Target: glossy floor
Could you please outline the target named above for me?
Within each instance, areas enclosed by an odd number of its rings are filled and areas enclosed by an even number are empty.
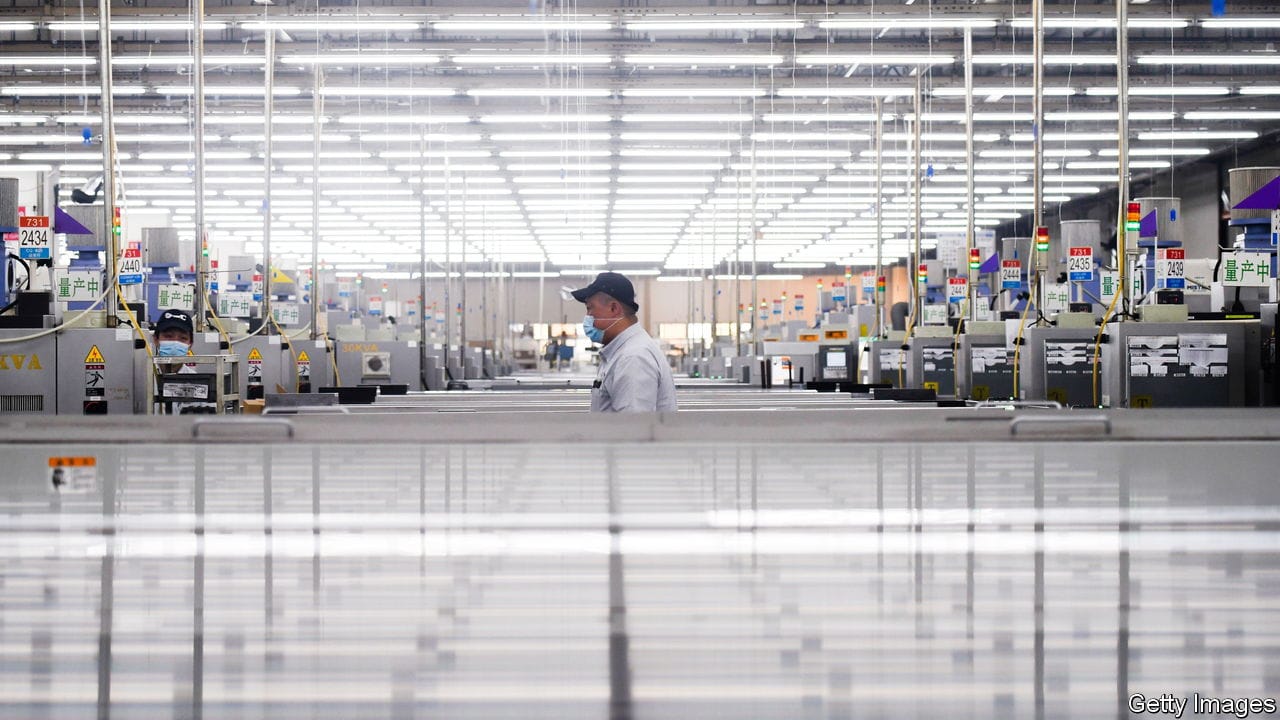
[[[1133,694],[1263,698],[1280,696],[1280,500],[1274,443],[1035,443],[706,445],[694,443],[315,446],[93,445],[4,448],[0,512],[0,716],[20,718],[912,718],[1126,717]],[[51,490],[51,458],[93,458],[92,470],[66,468],[62,490]]]

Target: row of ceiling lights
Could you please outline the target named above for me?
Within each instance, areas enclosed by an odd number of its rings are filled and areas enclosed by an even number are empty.
[[[676,17],[622,20],[619,24],[605,17],[497,16],[427,21],[372,15],[352,15],[321,18],[303,17],[230,21],[205,20],[204,29],[211,32],[225,30],[234,25],[243,30],[324,31],[414,31],[429,26],[436,31],[457,32],[513,31],[519,32],[606,31],[621,28],[636,32],[680,31],[772,30],[791,31],[810,27],[811,19],[792,16],[761,17],[757,16]],[[1020,29],[1032,28],[1032,19],[960,16],[940,13],[931,17],[911,17],[895,16],[813,19],[812,26],[826,30],[846,30],[991,29],[1003,24]],[[1280,28],[1280,17],[1218,18],[1133,17],[1128,20],[1129,29],[1182,29],[1192,26],[1216,30]],[[29,32],[41,27],[54,32],[97,32],[98,21],[46,21],[32,19],[0,21],[0,32]],[[189,20],[142,20],[120,19],[112,21],[112,29],[122,31],[191,31],[195,24]],[[1044,24],[1047,29],[1116,29],[1117,19],[1108,16],[1074,17],[1045,17]]]

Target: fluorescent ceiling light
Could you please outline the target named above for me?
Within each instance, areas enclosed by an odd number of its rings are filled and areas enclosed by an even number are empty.
[[[1081,122],[1097,121],[1102,122],[1115,122],[1118,116],[1118,112],[1074,111],[1065,112],[1045,112],[1046,121]],[[1166,121],[1175,119],[1175,113],[1163,111],[1131,111],[1128,118],[1132,121]]]
[[[526,133],[493,133],[490,138],[499,142],[565,142],[569,143],[590,142],[606,142],[612,138],[611,134],[606,132],[567,133],[530,132]]]
[[[195,60],[189,55],[139,55],[137,56],[119,56],[112,59],[112,67],[183,67],[193,65]],[[233,66],[262,66],[265,62],[265,58],[261,56],[241,55],[206,55],[204,61],[206,65]]]
[[[0,95],[15,97],[23,96],[27,97],[86,96],[98,96],[101,92],[101,87],[95,84],[78,86],[60,85],[13,85],[0,88]],[[146,88],[141,86],[126,86],[118,85],[113,87],[113,96],[142,95],[146,93]]]
[[[205,84],[204,89],[206,96],[263,96],[265,92],[265,85],[213,85]],[[153,88],[156,94],[171,95],[194,95],[194,88],[188,85],[176,86],[158,86]],[[273,89],[273,96],[296,96],[300,94],[300,89],[296,87],[275,85]]]
[[[537,33],[559,31],[598,31],[612,29],[612,23],[606,20],[580,19],[547,19],[542,15],[532,16],[506,16],[499,19],[457,19],[437,21],[431,24],[433,29],[443,31],[524,31]]]
[[[566,148],[557,150],[513,150],[503,151],[499,153],[501,157],[514,158],[561,158],[584,157],[608,157],[612,155],[612,151],[599,149],[586,149]]]
[[[335,86],[323,85],[321,89],[321,96],[326,97],[334,96],[341,97],[447,97],[455,95],[457,91],[453,88],[433,87],[374,86]]]
[[[951,55],[944,55],[909,53],[798,53],[795,57],[796,63],[802,65],[944,65],[953,64],[957,59]]]
[[[692,18],[688,19],[675,18],[663,19],[627,20],[624,24],[625,30],[642,32],[655,31],[681,31],[685,30],[702,31],[735,30],[796,30],[804,27],[804,21],[795,19],[779,19],[766,17],[736,16],[717,16],[713,18],[703,19]]]
[[[1280,65],[1280,54],[1242,53],[1230,55],[1201,55],[1195,54],[1138,56],[1136,63],[1142,65],[1174,66],[1179,65],[1221,65],[1244,66],[1267,66]]]
[[[361,140],[372,142],[424,142],[428,143],[473,142],[481,139],[481,135],[477,133],[370,133],[366,132],[359,136]]]
[[[1201,147],[1187,148],[1134,148],[1130,147],[1129,153],[1131,157],[1190,156],[1200,156],[1210,154],[1210,149]],[[1110,157],[1118,157],[1118,150],[1114,148],[1107,148],[1099,151],[1099,156]]]
[[[25,114],[12,114],[0,113],[0,125],[15,125],[42,124],[48,121],[49,117],[47,115]]]
[[[357,51],[335,51],[324,54],[309,54],[285,55],[279,58],[279,62],[308,65],[360,66],[369,65],[377,66],[392,65],[425,65],[439,63],[441,59],[439,55],[423,53],[379,52],[359,50]]]
[[[621,94],[625,97],[763,97],[766,93],[765,89],[755,88],[745,88],[672,87],[668,88],[631,88],[622,90]]]
[[[911,96],[914,92],[914,88],[830,87],[788,87],[778,89],[776,94],[782,97],[816,97],[820,98],[873,97],[891,98]]]
[[[1116,21],[1114,17],[1054,17],[1044,19],[1044,27],[1052,29],[1116,29]],[[1188,27],[1190,23],[1188,19],[1170,18],[1139,18],[1129,17],[1128,22],[1129,29],[1180,29]],[[1033,27],[1033,21],[1029,18],[1018,18],[1010,20],[1011,27],[1028,29]]]
[[[1280,86],[1242,86],[1239,91],[1241,95],[1280,95]]]
[[[341,31],[345,32],[415,30],[420,27],[420,23],[412,21],[371,18],[367,16],[353,15],[342,17],[336,17],[321,19],[274,19],[263,21],[242,21],[239,25],[241,29],[250,30],[322,31]]]
[[[626,122],[681,123],[741,123],[750,122],[752,118],[751,114],[741,113],[634,113],[621,115],[621,121]]]
[[[16,56],[0,55],[0,66],[13,66],[18,68],[29,67],[80,67],[96,65],[96,59],[92,57],[80,56],[59,56],[55,55],[43,56]]]
[[[194,29],[194,23],[188,20],[184,21],[136,21],[112,19],[110,28],[114,31],[190,31]],[[92,21],[56,21],[48,23],[48,29],[57,32],[73,32],[77,31],[92,32],[97,32],[99,28],[99,23],[96,19]],[[215,21],[204,21],[203,26],[204,32],[225,30],[228,23]]]
[[[814,112],[810,113],[774,113],[762,115],[762,120],[769,123],[800,122],[804,123],[813,122],[876,122],[876,116],[871,113],[847,113],[835,112],[829,113]],[[884,119],[892,119],[891,115],[886,115]]]
[[[21,32],[32,31],[36,29],[36,23],[32,22],[18,21],[0,21],[0,32]]]
[[[563,55],[549,52],[541,54],[513,53],[491,54],[470,53],[450,56],[453,62],[460,65],[513,66],[568,65],[608,65],[613,61],[610,55]]]
[[[1212,131],[1196,130],[1194,131],[1160,131],[1139,133],[1138,139],[1142,141],[1183,140],[1249,140],[1258,138],[1258,133],[1254,131]]]
[[[467,95],[473,97],[562,97],[570,98],[609,97],[612,93],[609,89],[530,87],[526,88],[479,88],[466,91]]]
[[[768,66],[780,64],[785,59],[779,55],[754,53],[734,54],[690,54],[646,53],[642,54],[625,55],[623,59],[624,63],[633,65],[668,66],[672,65],[707,66],[753,66],[757,65]]]
[[[1201,19],[1200,26],[1207,29],[1271,29],[1280,28],[1280,18],[1273,17],[1261,17],[1209,18]]]
[[[1001,98],[1011,96],[1029,96],[1034,95],[1034,88],[1029,86],[1020,87],[998,86],[982,86],[973,88],[973,95],[990,98]],[[964,97],[966,93],[965,87],[943,87],[932,90],[932,95],[936,97]],[[1062,86],[1044,87],[1043,96],[1072,96],[1078,93],[1075,88]]]
[[[392,115],[380,114],[345,115],[338,118],[338,122],[342,124],[361,124],[366,125],[389,124],[447,124],[466,123],[471,121],[470,117],[463,115],[441,115],[428,113],[419,115],[399,114]]]
[[[1222,86],[1130,86],[1129,91],[1129,96],[1174,96],[1227,95],[1231,93],[1231,88]],[[1118,89],[1114,87],[1107,87],[1100,86],[1086,88],[1086,94],[1090,96],[1118,96]]]
[[[610,122],[613,116],[603,114],[547,115],[543,114],[496,114],[482,116],[478,119],[481,123],[492,124],[537,124],[570,126],[579,123],[589,123]]]
[[[1044,59],[1045,65],[1115,65],[1117,61],[1115,55],[1095,54],[1045,54]],[[973,56],[973,64],[979,65],[1034,64],[1034,54],[982,54]]]
[[[620,136],[623,141],[638,142],[731,142],[741,139],[741,134],[732,132],[624,132]]]
[[[707,149],[632,148],[620,149],[619,154],[624,157],[659,157],[684,158],[723,158],[731,156],[731,152],[727,150]]]
[[[928,18],[898,17],[863,18],[854,18],[819,21],[818,26],[823,29],[906,30],[940,28],[961,28],[968,27],[977,29],[994,28],[997,24],[997,20],[990,18],[938,17]]]
[[[1230,111],[1191,111],[1183,114],[1183,118],[1187,120],[1204,120],[1208,121],[1219,120],[1280,120],[1280,111],[1252,110],[1232,110]],[[4,119],[0,117],[0,124]]]

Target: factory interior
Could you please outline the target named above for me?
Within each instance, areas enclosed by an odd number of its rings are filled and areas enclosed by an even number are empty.
[[[465,0],[6,0],[0,10],[0,678],[0,718],[309,718],[716,719],[1268,717],[1280,701],[1280,373],[1276,350],[1280,182],[1280,7],[1262,0]]]

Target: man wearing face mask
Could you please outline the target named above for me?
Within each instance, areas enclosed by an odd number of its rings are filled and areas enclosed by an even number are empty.
[[[186,357],[194,339],[194,331],[190,313],[182,310],[169,309],[163,312],[154,326],[156,357],[167,358],[174,358],[174,363],[160,366],[163,372],[185,374],[196,373],[194,369],[183,363],[181,359]],[[187,402],[185,403],[173,403],[170,407],[170,411],[175,414],[197,414],[214,412],[215,406],[209,403]]]
[[[640,307],[635,301],[633,284],[624,276],[610,271],[599,274],[589,286],[572,292],[573,297],[586,305],[587,314],[583,322],[583,329],[588,338],[602,346],[599,372],[593,385],[591,411],[596,412],[669,412],[677,409],[674,384],[670,368],[659,347],[638,322],[637,313]]]
[[[191,317],[186,311],[169,309],[163,313],[155,324],[154,332],[157,357],[186,357],[192,344],[194,335]]]

